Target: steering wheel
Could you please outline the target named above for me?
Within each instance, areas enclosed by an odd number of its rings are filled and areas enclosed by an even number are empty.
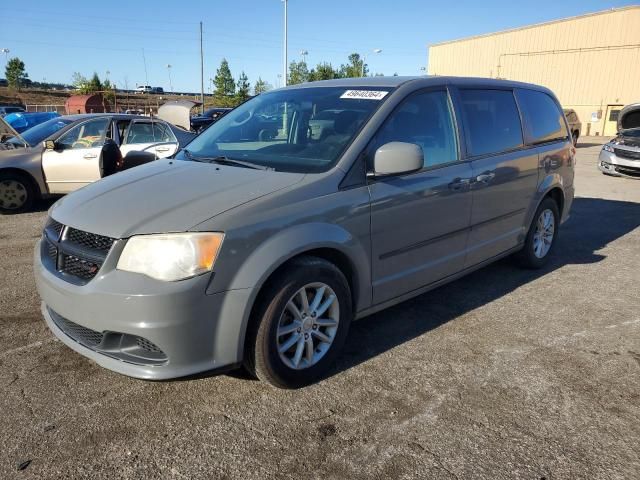
[[[241,120],[233,119],[231,122],[232,126],[240,126],[245,124],[250,121],[253,117],[254,114],[253,111],[248,111],[241,115],[241,117],[246,116],[246,118]]]

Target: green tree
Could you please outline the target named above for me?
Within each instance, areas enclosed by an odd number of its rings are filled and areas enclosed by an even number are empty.
[[[308,68],[306,62],[302,61],[298,62],[292,61],[289,66],[289,75],[288,84],[293,85],[303,83],[309,81],[309,73]]]
[[[235,95],[236,85],[230,70],[228,62],[225,58],[223,58],[219,68],[217,69],[214,81],[215,88],[214,95],[220,97]]]
[[[366,76],[368,75],[368,67],[358,53],[353,53],[348,57],[349,63],[341,65],[340,72],[340,77],[350,78],[354,78]]]
[[[254,95],[258,95],[267,91],[268,91],[269,87],[267,83],[259,77],[254,86]]]
[[[102,91],[103,87],[102,83],[97,73],[95,71],[92,77],[89,81],[87,85],[89,91],[87,93]]]
[[[333,79],[338,77],[338,72],[335,71],[330,63],[324,62],[317,65],[314,72],[313,80],[328,80]]]
[[[17,57],[8,60],[5,70],[5,75],[7,80],[10,87],[15,88],[19,90],[26,79],[28,79],[28,75],[25,71],[25,66],[24,62]]]
[[[243,102],[247,100],[250,96],[250,84],[246,75],[243,70],[237,82],[237,87],[238,87],[236,96],[237,96],[239,102]]]

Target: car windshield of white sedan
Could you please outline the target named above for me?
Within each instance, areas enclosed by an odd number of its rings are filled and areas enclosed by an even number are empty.
[[[306,88],[280,90],[262,94],[243,104],[227,114],[193,141],[177,155],[177,159],[234,164],[238,166],[265,168],[282,171],[309,173],[326,171],[334,165],[365,123],[388,96],[390,89],[377,88],[310,87]]]

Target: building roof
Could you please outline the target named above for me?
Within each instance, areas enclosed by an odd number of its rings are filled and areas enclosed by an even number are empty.
[[[535,28],[542,26],[565,22],[573,21],[579,19],[596,16],[609,14],[627,10],[640,9],[640,5],[633,5],[617,8],[613,8],[606,10],[570,17],[518,27],[489,33],[469,36],[456,39],[439,42],[432,44],[426,46],[430,47],[434,47],[454,43],[503,34]]]

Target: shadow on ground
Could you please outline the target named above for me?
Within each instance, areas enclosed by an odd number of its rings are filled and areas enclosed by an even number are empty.
[[[343,353],[338,361],[333,373],[351,368],[401,344],[426,333],[453,319],[491,302],[540,277],[569,264],[587,264],[599,262],[605,258],[598,251],[640,226],[640,203],[627,202],[589,198],[575,198],[570,219],[561,227],[559,240],[552,258],[545,268],[536,271],[520,269],[508,258],[477,271],[461,279],[371,316],[361,321],[353,323]],[[415,311],[419,311],[420,315],[411,315]]]

